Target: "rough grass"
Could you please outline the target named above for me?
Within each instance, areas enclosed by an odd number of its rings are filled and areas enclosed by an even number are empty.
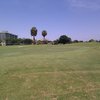
[[[100,100],[100,44],[98,43],[77,43],[79,44],[58,45],[56,46],[52,45],[48,45],[28,46],[16,46],[0,47],[0,100]]]

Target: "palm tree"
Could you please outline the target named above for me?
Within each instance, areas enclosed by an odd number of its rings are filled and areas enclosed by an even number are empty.
[[[33,36],[33,44],[36,44],[35,36],[37,35],[37,31],[36,27],[32,27],[31,30],[31,36]]]
[[[45,36],[47,35],[47,31],[45,30],[42,31],[42,35],[44,38],[45,41]]]
[[[44,45],[46,43],[45,36],[47,35],[47,31],[45,30],[42,31],[43,41]]]

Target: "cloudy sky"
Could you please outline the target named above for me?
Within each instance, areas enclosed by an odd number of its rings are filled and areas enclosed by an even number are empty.
[[[42,39],[41,32],[41,31],[45,29],[48,32],[47,39],[53,40],[58,38],[60,35],[65,34],[70,37],[74,40],[76,39],[81,40],[97,39],[100,40],[100,0],[0,0],[0,31],[6,31],[6,30],[17,35],[22,38],[32,38],[30,35],[30,30],[32,26],[33,26],[37,27],[38,31],[38,34],[37,39]]]

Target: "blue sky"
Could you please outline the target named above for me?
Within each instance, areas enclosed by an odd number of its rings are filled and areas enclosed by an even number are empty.
[[[53,40],[59,38],[60,35],[65,34],[70,37],[74,40],[76,39],[81,40],[97,39],[100,40],[100,0],[0,0],[0,31],[6,31],[6,30],[17,35],[22,38],[32,38],[30,34],[30,30],[32,26],[33,26],[37,27],[38,31],[37,39],[42,39],[41,32],[43,30],[47,30],[48,34],[46,38],[50,40]]]

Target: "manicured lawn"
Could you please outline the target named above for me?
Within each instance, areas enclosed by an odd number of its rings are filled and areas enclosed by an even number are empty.
[[[12,46],[0,47],[0,100],[100,100],[100,43],[76,43],[78,44],[57,45],[40,45],[32,46],[34,45],[28,46]]]

